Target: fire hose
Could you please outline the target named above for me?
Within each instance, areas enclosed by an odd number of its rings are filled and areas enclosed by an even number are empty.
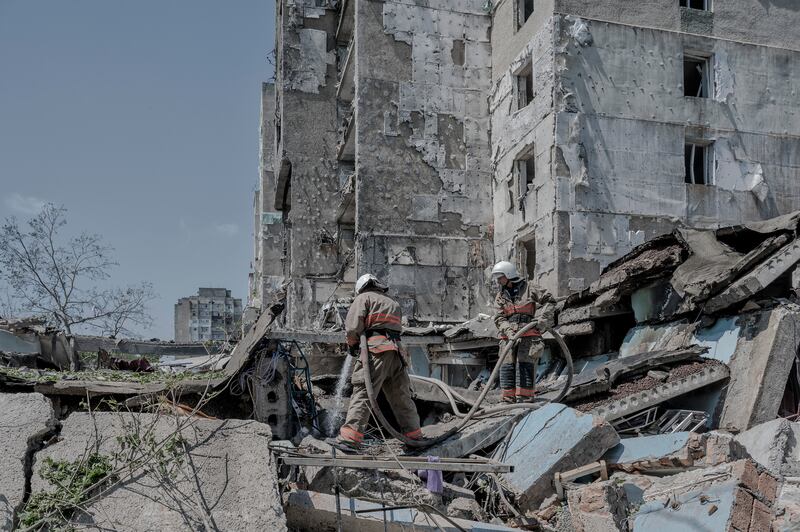
[[[501,366],[511,350],[523,335],[537,324],[531,321],[511,337],[500,352],[497,363],[477,400],[472,404],[468,413],[464,414],[458,411],[453,392],[443,383],[435,379],[426,379],[440,387],[450,401],[456,415],[461,418],[459,423],[442,435],[435,438],[413,439],[407,437],[392,427],[383,414],[378,404],[371,377],[372,367],[366,335],[362,333],[360,341],[360,359],[364,370],[365,386],[373,413],[380,424],[389,434],[409,447],[418,448],[426,448],[443,441],[463,429],[472,418],[486,416],[511,410],[524,409],[536,409],[550,402],[558,402],[566,395],[571,385],[573,370],[573,363],[570,352],[563,339],[556,331],[549,327],[543,327],[546,332],[550,332],[556,340],[567,363],[567,378],[559,394],[554,398],[542,403],[523,403],[503,405],[483,410],[480,406],[497,378]]]

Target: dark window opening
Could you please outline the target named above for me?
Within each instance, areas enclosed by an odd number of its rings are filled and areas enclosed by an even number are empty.
[[[535,267],[536,263],[535,244],[535,240],[533,239],[522,242],[522,246],[521,255],[524,263],[522,269],[527,275],[527,279],[535,279]]]
[[[711,10],[711,0],[680,0],[680,6],[683,7],[700,10],[709,11]]]
[[[515,169],[517,176],[519,187],[519,193],[520,201],[523,201],[529,192],[535,178],[535,158],[532,152],[527,158],[515,161]]]
[[[685,145],[685,182],[688,184],[709,185],[713,184],[712,165],[713,150],[711,144],[701,144],[688,141]]]
[[[521,70],[516,76],[517,108],[519,110],[531,103],[534,97],[532,64],[530,62],[526,67]]]
[[[517,29],[521,28],[534,12],[534,0],[518,0],[517,3],[518,8],[517,19]]]
[[[778,417],[785,418],[795,421],[800,417],[800,369],[798,366],[798,360],[796,355],[791,367],[781,403],[779,407]]]
[[[685,53],[684,56],[683,66],[684,95],[694,97],[709,98],[711,85],[710,80],[711,71],[710,66],[710,57],[706,57]]]
[[[508,183],[509,187],[508,192],[508,200],[507,212],[513,213],[514,211],[514,195],[513,191],[511,187],[513,180]]]
[[[524,219],[525,217],[526,198],[532,187],[535,176],[535,159],[533,146],[527,150],[525,157],[519,159],[514,162],[514,174],[513,178],[517,180],[518,190],[518,207]]]

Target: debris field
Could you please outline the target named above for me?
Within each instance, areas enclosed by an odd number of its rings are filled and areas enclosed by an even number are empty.
[[[545,335],[546,349],[538,364],[535,403],[492,412],[500,403],[499,389],[488,390],[480,412],[455,434],[427,448],[409,451],[373,422],[361,454],[345,454],[324,440],[337,433],[347,407],[353,363],[345,353],[342,326],[334,311],[319,330],[281,330],[270,313],[263,314],[236,345],[223,345],[198,356],[197,346],[67,336],[34,320],[5,320],[0,327],[0,424],[3,438],[0,479],[2,529],[49,529],[66,524],[81,529],[268,530],[652,530],[659,527],[706,530],[791,530],[800,523],[800,368],[798,364],[800,212],[767,221],[706,231],[679,229],[646,242],[611,264],[590,287],[557,302],[553,332]],[[458,424],[477,401],[499,356],[497,333],[488,314],[455,326],[406,325],[401,340],[409,355],[412,390],[425,438],[436,438]],[[346,299],[330,308],[348,308]],[[391,409],[381,408],[392,423]]]

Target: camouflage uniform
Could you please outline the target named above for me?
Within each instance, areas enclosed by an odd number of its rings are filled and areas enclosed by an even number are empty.
[[[508,339],[524,326],[534,320],[535,315],[547,325],[552,325],[554,310],[553,298],[547,291],[534,285],[529,285],[524,279],[512,283],[511,286],[502,286],[495,299],[496,313],[494,320],[501,337],[500,350],[505,347]],[[540,331],[533,327],[521,339],[507,356],[505,362],[500,369],[500,384],[503,400],[507,402],[528,401],[533,398],[535,385],[535,369],[544,347]]]
[[[359,345],[361,333],[366,331],[371,359],[373,389],[376,394],[382,391],[390,405],[401,430],[407,437],[418,438],[422,437],[419,417],[411,395],[410,382],[400,350],[399,340],[402,329],[400,307],[395,301],[380,291],[370,290],[357,295],[349,309],[345,322],[347,345],[354,346]],[[370,417],[370,405],[364,379],[364,369],[359,358],[355,364],[351,380],[353,387],[345,423],[340,430],[340,439],[356,443],[361,442]]]

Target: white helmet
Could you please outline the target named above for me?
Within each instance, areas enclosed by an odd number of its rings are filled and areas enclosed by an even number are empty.
[[[380,282],[377,277],[371,274],[364,274],[358,278],[355,284],[355,294],[357,295],[363,292],[367,287],[372,286],[384,291],[387,290],[388,287]]]
[[[501,261],[496,263],[492,271],[492,279],[497,280],[500,276],[504,276],[511,281],[517,281],[521,278],[515,266],[511,262],[505,261]]]

